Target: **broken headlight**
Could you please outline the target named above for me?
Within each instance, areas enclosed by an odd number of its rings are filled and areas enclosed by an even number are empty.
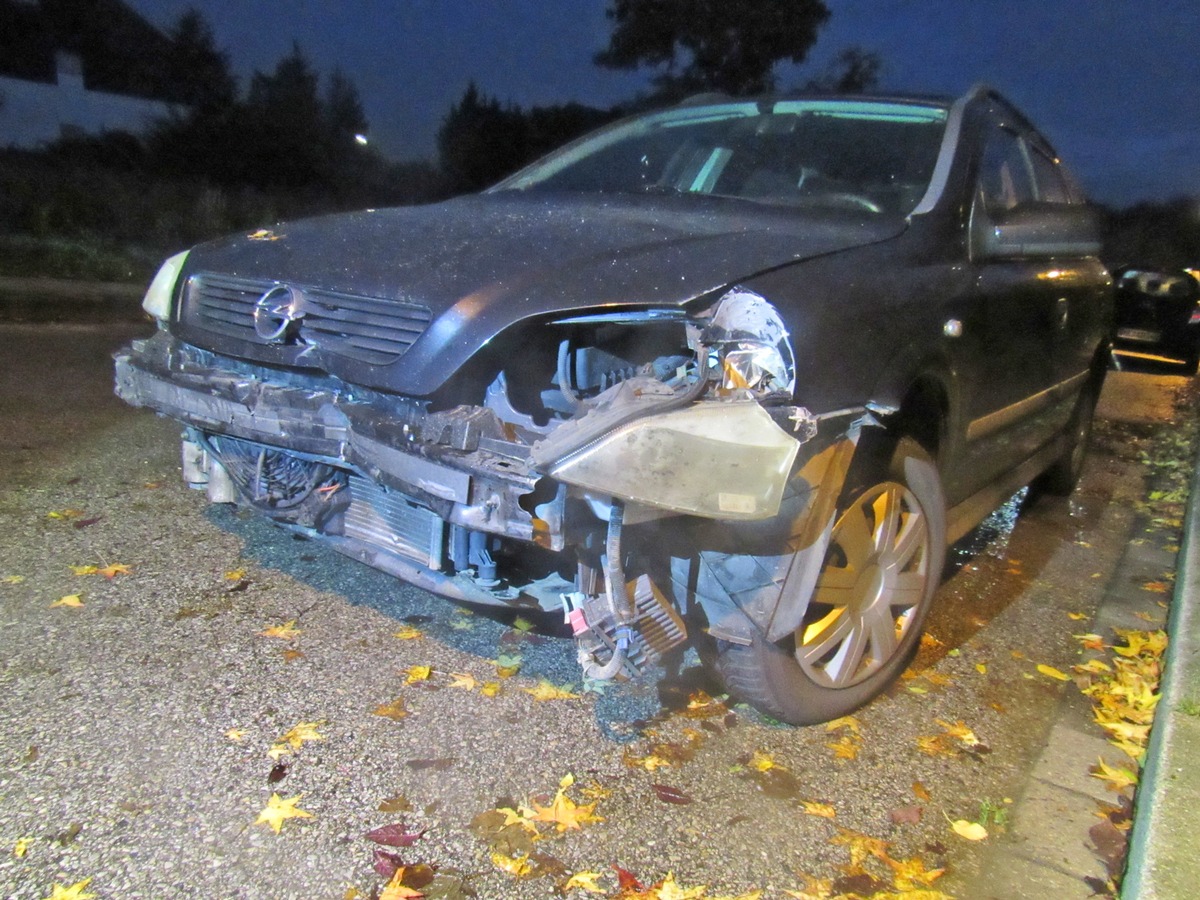
[[[170,318],[172,301],[175,287],[189,251],[184,251],[170,257],[162,263],[145,294],[142,305],[143,309],[156,320],[165,321]]]
[[[720,374],[720,386],[724,391],[747,390],[757,396],[781,393],[791,395],[795,385],[795,359],[786,328],[777,310],[761,296],[745,289],[734,287],[719,300],[701,340],[714,356],[714,367]]]

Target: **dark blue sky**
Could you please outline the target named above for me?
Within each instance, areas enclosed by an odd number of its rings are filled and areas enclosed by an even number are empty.
[[[1200,3],[1195,0],[825,0],[833,15],[804,67],[779,70],[781,88],[803,83],[843,48],[857,44],[883,58],[883,88],[959,94],[976,81],[986,81],[1008,95],[1044,129],[1095,199],[1117,205],[1181,195],[1200,195]],[[432,157],[437,126],[472,78],[490,95],[524,106],[571,101],[605,106],[630,97],[646,84],[646,76],[600,69],[590,60],[607,42],[606,0],[127,0],[155,24],[168,29],[190,4],[204,13],[244,86],[253,70],[271,71],[295,39],[323,76],[339,65],[359,88],[375,146],[390,158]]]

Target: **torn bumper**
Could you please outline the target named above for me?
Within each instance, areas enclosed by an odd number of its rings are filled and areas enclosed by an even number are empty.
[[[467,413],[457,416],[430,416],[419,402],[362,390],[323,376],[261,370],[185,345],[161,332],[116,354],[116,394],[131,405],[150,408],[207,434],[225,435],[282,449],[332,464],[399,491],[453,525],[563,549],[562,533],[551,534],[543,522],[535,528],[534,516],[520,506],[520,498],[532,492],[539,477],[527,464],[528,446],[487,436],[486,427]],[[437,442],[422,441],[436,424]]]

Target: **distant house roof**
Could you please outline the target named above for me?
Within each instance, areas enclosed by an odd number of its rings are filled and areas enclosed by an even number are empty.
[[[171,102],[184,102],[185,97],[173,68],[171,39],[119,0],[0,0],[0,74],[25,80],[52,83],[57,79],[59,54],[66,53],[79,58],[86,89]]]

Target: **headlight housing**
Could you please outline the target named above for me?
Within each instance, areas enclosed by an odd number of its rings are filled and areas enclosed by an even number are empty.
[[[150,284],[142,302],[143,309],[158,321],[165,322],[170,318],[174,289],[188,255],[189,251],[183,251],[170,257],[163,262]]]
[[[702,336],[702,343],[716,354],[717,367],[721,374],[721,390],[747,390],[757,396],[780,393],[791,395],[795,386],[795,358],[786,328],[778,312],[764,297],[743,288],[734,288],[721,297]]]

